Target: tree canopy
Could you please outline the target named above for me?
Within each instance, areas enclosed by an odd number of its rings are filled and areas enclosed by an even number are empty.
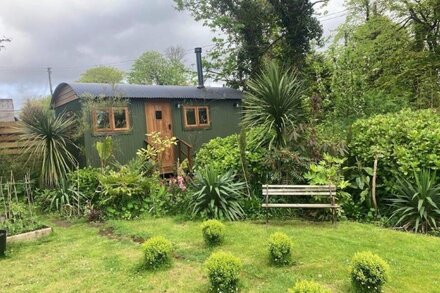
[[[130,83],[152,85],[186,85],[190,83],[192,75],[188,71],[183,63],[183,55],[182,50],[178,47],[172,47],[167,49],[166,57],[157,51],[148,51],[144,53],[133,63],[131,71],[128,74],[128,82]]]
[[[200,21],[219,34],[213,39],[214,45],[205,59],[208,75],[215,80],[225,81],[234,88],[245,87],[247,79],[254,76],[263,68],[264,58],[275,58],[289,66],[301,67],[311,46],[311,41],[321,41],[322,29],[315,15],[314,5],[325,1],[318,0],[314,2],[307,0],[243,0],[239,1],[221,0],[174,0],[179,10],[188,10],[196,20]]]
[[[124,78],[124,72],[118,69],[113,67],[103,66],[97,66],[99,67],[94,67],[87,70],[83,73],[81,75],[78,82],[91,83],[105,83],[112,84],[121,83]]]

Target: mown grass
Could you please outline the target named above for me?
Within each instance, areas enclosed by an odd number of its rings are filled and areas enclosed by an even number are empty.
[[[363,250],[371,250],[389,262],[392,269],[390,282],[384,287],[384,292],[440,292],[440,238],[398,232],[365,224],[342,222],[335,227],[328,223],[312,223],[300,221],[273,221],[267,226],[259,222],[244,222],[226,223],[227,231],[224,245],[216,248],[209,248],[204,245],[199,222],[178,220],[170,218],[129,221],[110,221],[104,226],[113,228],[113,233],[100,233],[103,227],[82,223],[76,223],[69,227],[55,227],[55,233],[44,240],[9,245],[7,258],[0,259],[0,279],[2,283],[1,292],[41,292],[116,292],[207,292],[208,281],[202,264],[213,251],[219,249],[231,252],[242,259],[244,266],[241,276],[240,289],[244,292],[285,292],[299,279],[312,279],[337,292],[351,292],[348,266],[353,253]],[[131,239],[144,239],[161,234],[174,242],[175,251],[171,268],[151,272],[141,271],[142,252],[139,244]],[[293,265],[286,267],[271,266],[267,257],[267,239],[274,231],[283,231],[294,240]]]

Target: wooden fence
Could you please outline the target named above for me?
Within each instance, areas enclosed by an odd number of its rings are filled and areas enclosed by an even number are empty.
[[[18,122],[0,122],[0,155],[18,155],[22,153],[24,144],[23,142],[20,142],[20,137],[21,133]]]

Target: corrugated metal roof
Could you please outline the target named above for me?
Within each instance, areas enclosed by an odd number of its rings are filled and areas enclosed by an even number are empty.
[[[96,96],[114,97],[115,96],[127,98],[173,98],[180,99],[184,98],[207,99],[242,99],[242,93],[237,90],[225,87],[207,87],[200,89],[194,86],[181,86],[159,85],[146,85],[124,84],[117,84],[113,86],[109,84],[93,83],[60,83],[55,90],[53,97],[56,98],[61,89],[67,86],[71,87],[78,97],[86,94],[90,94]]]

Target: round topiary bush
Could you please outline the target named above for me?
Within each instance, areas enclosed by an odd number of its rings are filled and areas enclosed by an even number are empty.
[[[315,282],[311,281],[302,280],[295,283],[294,287],[293,287],[288,290],[289,293],[330,293],[331,291],[323,287],[319,284]]]
[[[147,269],[155,269],[163,266],[170,263],[171,259],[172,247],[172,243],[165,238],[161,236],[157,236],[149,239],[142,245],[144,251],[145,261],[145,265]]]
[[[353,286],[360,292],[381,292],[381,289],[388,279],[389,265],[381,258],[375,254],[368,252],[360,252],[356,253],[352,259],[351,266],[351,278]]]
[[[219,221],[217,220],[208,220],[204,222],[203,222],[201,226],[204,240],[207,245],[211,246],[218,245],[222,243],[224,239],[225,229],[225,225]]]
[[[240,259],[227,252],[214,252],[208,259],[205,264],[210,282],[210,290],[213,292],[234,292],[238,291],[238,286],[239,276],[242,266]]]
[[[269,239],[269,252],[270,260],[273,264],[278,265],[287,265],[291,263],[291,250],[292,242],[290,238],[285,234],[281,232],[276,232],[271,235]]]

